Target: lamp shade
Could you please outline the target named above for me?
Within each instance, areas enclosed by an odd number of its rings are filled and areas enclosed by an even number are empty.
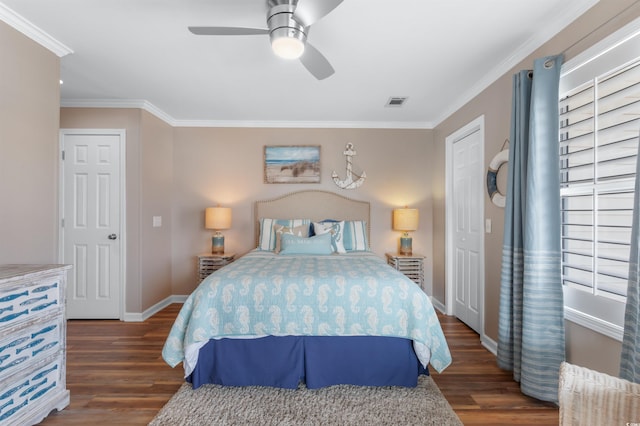
[[[219,207],[212,207],[206,208],[205,215],[205,229],[221,230],[225,230],[231,228],[231,208]]]
[[[418,229],[419,215],[418,209],[413,209],[404,207],[406,208],[393,209],[393,226],[394,230],[401,231],[414,231]]]

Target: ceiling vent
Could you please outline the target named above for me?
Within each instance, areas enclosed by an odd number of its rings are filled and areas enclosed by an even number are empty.
[[[403,106],[406,101],[407,101],[408,97],[390,97],[387,102],[385,106],[390,107],[399,107]]]

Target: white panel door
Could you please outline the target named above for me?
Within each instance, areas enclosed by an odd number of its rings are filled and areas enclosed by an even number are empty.
[[[453,191],[452,195],[453,205],[453,241],[454,263],[453,267],[454,301],[454,314],[479,334],[481,326],[482,300],[481,293],[482,267],[481,263],[483,238],[482,215],[483,202],[482,157],[482,148],[480,131],[475,131],[453,143]]]
[[[117,319],[121,318],[121,270],[123,263],[121,256],[122,250],[121,221],[121,153],[124,134],[120,132],[108,133],[79,133],[75,131],[61,131],[61,145],[63,152],[62,173],[63,189],[62,216],[63,220],[62,235],[63,263],[74,264],[68,279],[67,294],[67,318]]]

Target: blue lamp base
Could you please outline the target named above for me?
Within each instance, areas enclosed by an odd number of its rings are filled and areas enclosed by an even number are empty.
[[[224,254],[224,237],[221,233],[217,232],[212,238],[212,254]]]
[[[408,236],[409,235],[405,233],[400,239],[400,254],[403,255],[408,255],[408,256],[412,255],[412,238]]]

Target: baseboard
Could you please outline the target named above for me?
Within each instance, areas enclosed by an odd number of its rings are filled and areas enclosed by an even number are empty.
[[[446,307],[443,303],[431,296],[430,298],[433,306],[434,306],[434,308],[441,312],[441,313],[446,315]]]
[[[494,355],[497,356],[497,342],[485,335],[483,335],[480,340],[481,340],[481,344]]]
[[[497,356],[497,342],[485,335],[483,333],[480,338],[481,345],[484,347],[494,355]],[[442,313],[442,314],[446,315],[446,306],[438,300],[433,297],[430,297],[433,307]]]
[[[170,305],[174,303],[184,303],[188,296],[186,295],[172,295],[159,302],[147,309],[141,313],[125,313],[123,321],[128,322],[142,322],[149,318],[163,309]]]

